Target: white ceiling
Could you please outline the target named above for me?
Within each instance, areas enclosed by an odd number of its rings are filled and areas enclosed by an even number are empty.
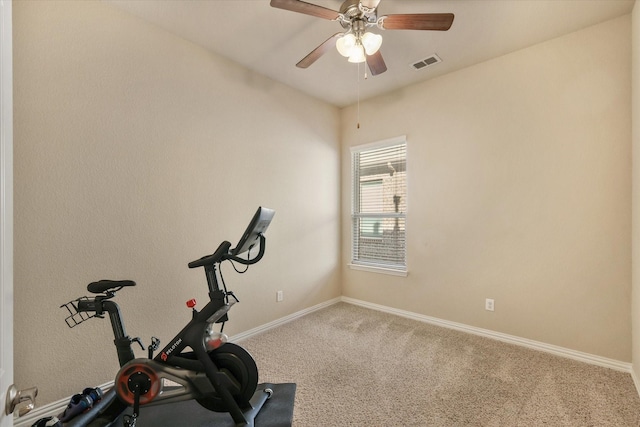
[[[243,65],[247,68],[340,107],[357,102],[358,94],[364,99],[459,69],[617,17],[631,13],[635,0],[380,0],[378,16],[399,13],[431,13],[450,12],[456,14],[451,30],[444,32],[434,31],[380,30],[384,40],[381,51],[388,68],[385,73],[363,80],[364,66],[360,66],[360,82],[358,91],[358,65],[349,63],[333,49],[306,70],[294,66],[299,60],[325,40],[342,29],[339,23],[271,7],[268,0],[102,0]],[[434,53],[444,62],[417,71],[409,65]],[[336,10],[340,8],[341,0],[307,0],[312,3]]]

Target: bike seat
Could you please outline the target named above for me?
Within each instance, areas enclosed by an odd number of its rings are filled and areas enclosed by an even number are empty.
[[[95,294],[99,294],[103,293],[108,290],[124,287],[130,286],[134,286],[137,284],[133,281],[129,280],[121,280],[117,281],[111,280],[101,280],[99,281],[90,283],[87,287],[88,291]]]

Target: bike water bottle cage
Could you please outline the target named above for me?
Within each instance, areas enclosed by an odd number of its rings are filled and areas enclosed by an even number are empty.
[[[129,280],[121,280],[117,281],[111,280],[101,280],[99,281],[90,283],[87,287],[88,291],[94,294],[100,294],[104,293],[111,294],[116,292],[124,287],[132,286],[136,286],[136,282]]]

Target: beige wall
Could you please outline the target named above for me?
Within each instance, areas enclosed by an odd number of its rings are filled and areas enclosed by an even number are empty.
[[[632,267],[633,289],[632,322],[632,350],[634,375],[636,380],[640,379],[640,2],[635,1],[632,17],[632,140],[633,149],[632,164],[633,173],[632,198],[633,226],[632,245]]]
[[[227,330],[231,336],[339,295],[339,110],[257,75],[151,25],[96,1],[14,1],[15,207],[15,383],[40,387],[39,406],[78,392],[85,387],[113,380],[118,367],[108,320],[94,320],[68,330],[60,304],[85,294],[88,282],[103,278],[136,280],[139,287],[124,290],[119,298],[129,334],[147,341],[154,334],[166,343],[191,317],[184,301],[195,297],[202,305],[208,297],[203,271],[187,269],[187,262],[212,252],[222,239],[236,241],[259,204],[278,211],[269,231],[266,257],[244,275],[237,275],[228,264],[223,267],[226,281],[242,301],[233,308]],[[285,302],[275,304],[276,290],[284,290]]]
[[[350,251],[349,226],[342,227],[343,257],[343,295],[354,298],[547,343],[627,362],[631,361],[631,217],[630,16],[626,16],[362,103],[360,107],[361,130],[356,130],[356,105],[342,110],[342,157],[348,158],[350,146],[406,134],[408,141],[409,204],[407,222],[409,276],[404,278],[348,269]],[[349,163],[342,163],[342,224],[349,224]],[[484,311],[484,298],[495,298],[495,312]]]

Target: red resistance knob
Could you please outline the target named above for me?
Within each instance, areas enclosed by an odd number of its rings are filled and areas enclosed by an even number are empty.
[[[196,301],[195,299],[191,299],[187,301],[186,304],[188,308],[194,308],[196,305]]]

